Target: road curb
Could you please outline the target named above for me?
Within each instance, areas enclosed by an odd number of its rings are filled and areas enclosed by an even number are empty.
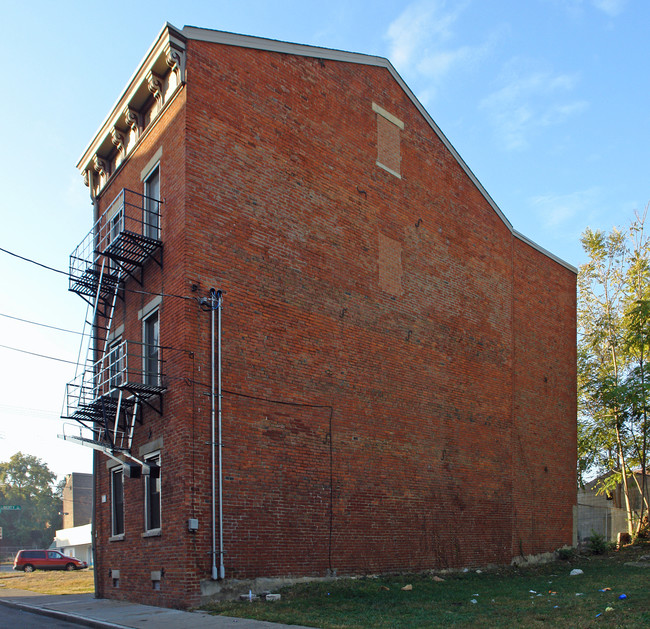
[[[106,622],[93,619],[72,613],[53,610],[43,607],[31,605],[10,600],[0,598],[0,604],[17,609],[46,616],[57,619],[78,624],[83,626],[100,629],[131,629],[130,627]]]

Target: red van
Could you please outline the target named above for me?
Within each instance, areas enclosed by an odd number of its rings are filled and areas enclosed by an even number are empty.
[[[87,568],[88,564],[73,557],[66,556],[55,550],[20,550],[15,556],[13,570],[22,570],[25,572],[31,572],[38,568],[43,570],[54,569],[66,570],[70,571],[80,569]]]

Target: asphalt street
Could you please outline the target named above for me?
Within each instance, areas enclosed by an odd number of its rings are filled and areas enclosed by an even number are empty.
[[[0,628],[7,628],[50,629],[79,629],[79,623],[72,623],[45,616],[40,614],[36,614],[2,605],[0,607]]]

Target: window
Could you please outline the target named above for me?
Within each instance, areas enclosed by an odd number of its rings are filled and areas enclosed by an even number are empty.
[[[108,218],[109,226],[107,249],[114,255],[118,253],[115,246],[111,247],[109,246],[117,240],[124,229],[124,223],[123,200],[118,209],[109,220]],[[108,263],[108,269],[112,271],[117,271],[118,266],[114,259],[109,258]]]
[[[145,531],[152,531],[161,529],[161,480],[160,453],[155,453],[145,458],[145,462],[150,468],[150,473],[144,476],[145,482]]]
[[[159,168],[157,165],[144,181],[144,195],[143,232],[145,237],[150,238],[155,240],[159,240],[160,213],[160,179]]]
[[[124,533],[124,505],[123,478],[122,466],[111,469],[111,502],[112,536],[122,536]]]
[[[122,341],[118,338],[109,345],[107,360],[108,360],[108,367],[109,389],[113,390],[123,384],[124,380],[124,358],[123,354],[124,348]]]
[[[160,386],[160,380],[159,331],[159,315],[157,309],[143,320],[143,349],[144,353],[143,360],[144,361],[143,378],[144,384],[150,386]]]

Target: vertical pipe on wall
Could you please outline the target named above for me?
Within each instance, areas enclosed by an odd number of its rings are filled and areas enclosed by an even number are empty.
[[[222,505],[223,499],[222,476],[222,401],[221,356],[222,352],[221,333],[221,317],[222,291],[216,291],[213,287],[210,291],[211,331],[211,464],[212,486],[212,580],[225,579],[225,567],[223,561],[224,552],[223,543],[223,510]],[[218,491],[219,515],[218,519],[219,537],[219,568],[216,564],[216,529],[217,525],[216,508],[216,498],[217,484]],[[217,310],[218,327],[217,338],[218,343],[217,350],[217,362],[215,366],[215,310]],[[218,484],[215,478],[216,456],[215,448],[218,444]],[[218,421],[215,422],[215,396],[217,400]],[[215,394],[215,375],[218,375],[218,389]],[[218,428],[217,441],[215,441],[215,423]]]
[[[214,300],[215,290],[211,288],[210,293],[211,337],[211,442],[211,488],[212,494],[211,498],[212,518],[212,565],[211,576],[214,581],[219,578],[216,562],[216,508],[215,455],[215,342],[214,315],[215,309]]]
[[[218,475],[219,485],[219,555],[220,559],[219,572],[219,579],[225,579],[225,567],[223,562],[224,554],[223,531],[223,497],[222,442],[222,291],[218,290],[216,293],[218,313],[218,396],[218,449],[219,471]]]

